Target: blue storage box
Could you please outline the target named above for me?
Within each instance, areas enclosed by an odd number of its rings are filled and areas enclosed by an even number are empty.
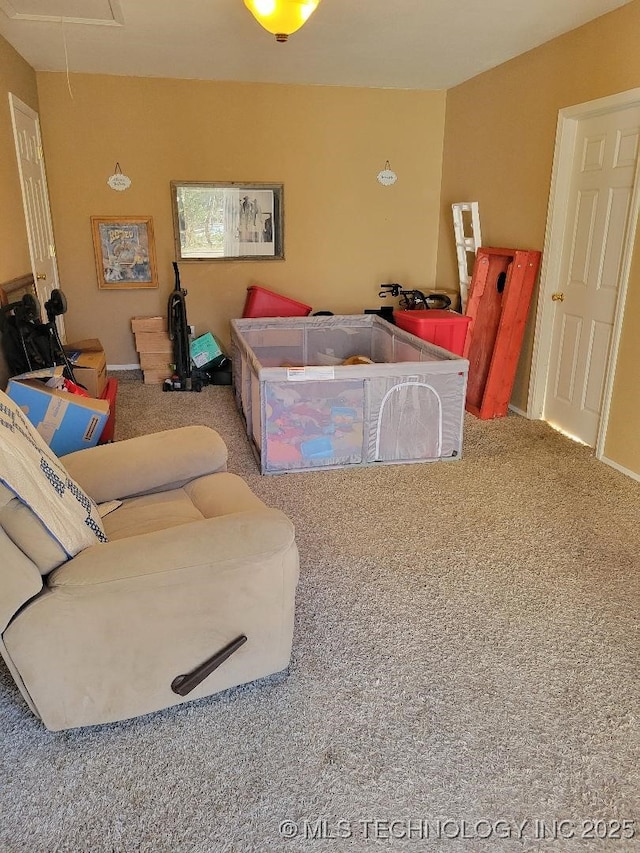
[[[81,396],[47,387],[42,381],[31,377],[35,374],[24,374],[9,380],[6,393],[24,412],[27,417],[57,456],[59,456],[96,445],[108,420],[110,410],[109,401]]]

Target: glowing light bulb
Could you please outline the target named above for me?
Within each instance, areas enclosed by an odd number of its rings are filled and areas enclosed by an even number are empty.
[[[289,35],[301,28],[318,6],[321,0],[244,0],[245,5],[264,29],[276,36],[276,40],[280,42],[287,41]]]

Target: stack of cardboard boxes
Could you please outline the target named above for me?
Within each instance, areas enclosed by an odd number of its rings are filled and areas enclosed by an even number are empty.
[[[158,384],[171,377],[173,373],[173,344],[169,337],[167,330],[167,318],[160,316],[136,316],[131,319],[131,325],[135,338],[135,345],[139,358],[145,384]]]

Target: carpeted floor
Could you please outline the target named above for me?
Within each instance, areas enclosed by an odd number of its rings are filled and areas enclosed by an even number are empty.
[[[368,850],[380,846],[419,851],[611,850],[620,853],[640,848],[639,629],[640,485],[595,460],[590,450],[570,442],[541,423],[514,416],[488,423],[466,418],[464,457],[459,461],[260,477],[229,388],[207,388],[200,394],[166,394],[131,375],[120,377],[116,439],[190,422],[216,427],[230,446],[229,469],[242,475],[260,497],[285,511],[296,524],[301,561],[293,655],[289,673],[175,709],[118,724],[60,733],[48,733],[27,709],[3,665],[0,669],[0,719],[2,727],[0,850],[178,853]]]

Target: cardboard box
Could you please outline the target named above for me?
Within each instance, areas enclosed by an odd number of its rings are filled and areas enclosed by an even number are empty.
[[[135,346],[138,353],[144,352],[159,353],[173,353],[173,343],[166,332],[161,332],[137,332],[135,335]]]
[[[173,353],[147,353],[141,352],[139,354],[140,366],[143,371],[150,370],[173,370]]]
[[[222,355],[222,351],[211,333],[207,333],[193,340],[190,345],[190,353],[191,359],[196,367],[201,367]]]
[[[169,368],[163,370],[159,369],[143,370],[143,380],[144,384],[159,384],[163,383],[165,379],[170,378],[173,374],[173,370]]]
[[[71,364],[78,383],[85,388],[91,397],[100,398],[105,390],[107,379],[106,357],[100,341],[96,339],[88,339],[64,345],[64,349]]]
[[[143,332],[154,332],[158,331],[162,332],[166,332],[168,327],[166,316],[152,315],[154,316],[136,316],[131,319],[131,328],[134,333]]]
[[[110,409],[108,401],[79,396],[71,393],[50,388],[31,374],[10,378],[6,393],[24,412],[27,417],[54,452],[59,456],[96,445],[107,422]]]

